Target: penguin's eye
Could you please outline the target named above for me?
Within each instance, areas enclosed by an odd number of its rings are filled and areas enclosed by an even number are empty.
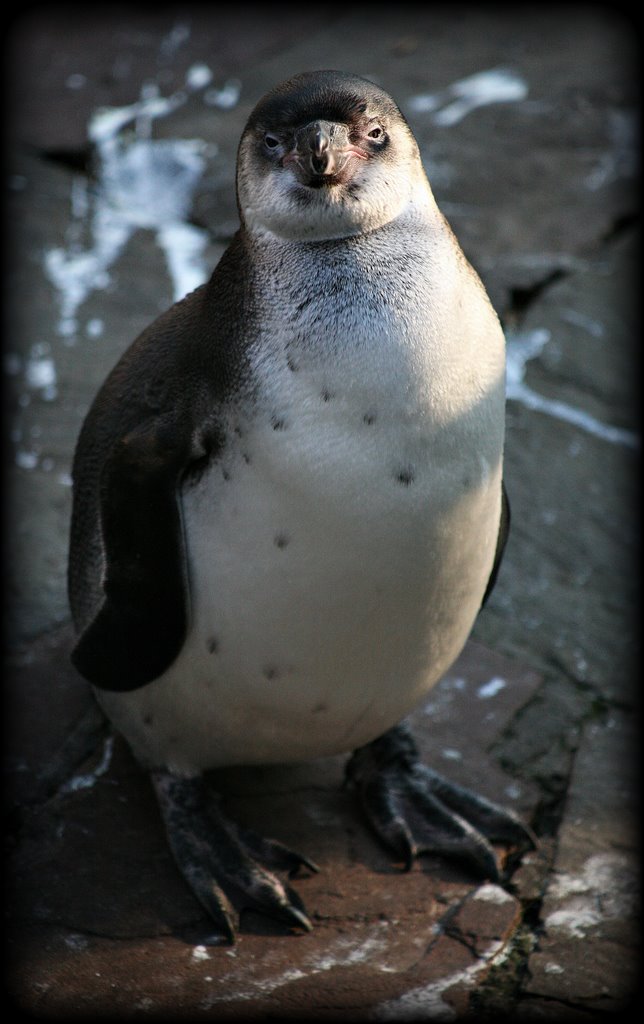
[[[379,125],[374,125],[367,134],[369,139],[375,140],[379,140],[383,139],[385,133],[383,128]]]
[[[280,140],[272,133],[268,132],[264,134],[264,144],[268,150],[274,150],[280,145]]]

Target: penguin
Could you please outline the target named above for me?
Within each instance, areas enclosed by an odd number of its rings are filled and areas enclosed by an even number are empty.
[[[422,762],[405,720],[461,652],[498,572],[510,516],[503,480],[505,354],[503,330],[481,283],[436,204],[412,132],[394,100],[378,85],[349,73],[331,70],[299,73],[263,96],[251,113],[239,143],[236,182],[240,227],[207,282],[167,310],[132,343],[103,384],[83,423],[74,457],[68,592],[76,635],[72,661],[151,778],[175,862],[224,943],[235,941],[239,910],[250,906],[299,931],[313,926],[291,880],[301,870],[316,871],[314,861],[231,820],[212,797],[203,775],[219,766],[295,763],[346,752],[348,779],[375,834],[409,867],[423,850],[460,858],[485,879],[500,878],[492,839],[523,848],[533,843],[530,831],[514,813],[448,781]]]

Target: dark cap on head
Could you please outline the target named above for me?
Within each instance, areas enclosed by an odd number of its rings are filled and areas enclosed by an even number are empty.
[[[249,117],[247,128],[270,126],[276,128],[304,124],[316,118],[322,118],[332,122],[349,122],[355,118],[369,113],[371,108],[383,115],[387,114],[405,120],[400,110],[388,94],[378,86],[368,80],[346,72],[333,70],[300,73],[280,84],[259,101]]]

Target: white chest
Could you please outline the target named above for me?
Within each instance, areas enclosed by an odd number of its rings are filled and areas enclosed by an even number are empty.
[[[227,445],[221,461],[182,497],[189,565],[192,625],[183,652],[163,678],[134,694],[116,698],[109,714],[120,719],[139,756],[189,770],[222,764],[298,760],[351,749],[375,737],[409,712],[458,654],[473,624],[492,564],[498,526],[503,428],[503,342],[492,314],[474,292],[469,304],[478,307],[459,322],[449,294],[437,302],[436,287],[426,274],[380,281],[356,301],[349,278],[334,300],[292,279],[304,299],[295,325],[292,311],[267,310],[265,330],[251,354],[262,390],[226,411]]]

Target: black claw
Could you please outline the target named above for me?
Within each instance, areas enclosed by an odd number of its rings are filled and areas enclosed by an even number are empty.
[[[238,837],[251,855],[267,866],[287,871],[290,878],[294,877],[302,867],[314,873],[318,873],[321,869],[312,861],[278,841],[260,836],[249,828],[241,826],[236,823],[231,823]]]
[[[482,796],[446,779],[430,768],[422,764],[417,764],[414,768],[414,773],[437,798],[447,807],[464,818],[487,838],[527,848],[535,847],[539,844],[531,829],[522,823],[513,811],[504,808]]]
[[[310,871],[315,874],[319,873],[321,869],[317,864],[304,856],[300,856],[300,865],[293,870],[290,874],[291,877],[293,877],[297,871],[299,866],[304,866]]]
[[[346,779],[355,784],[370,822],[381,839],[405,858],[405,866],[408,870],[419,853],[432,852],[464,860],[482,877],[498,883],[500,875],[496,856],[489,839],[497,839],[526,849],[536,841],[529,829],[512,813],[464,788],[452,783],[420,763],[412,737],[405,727],[399,726],[354,753],[347,766]]]
[[[418,846],[406,822],[399,818],[397,818],[394,823],[395,831],[390,831],[390,845],[403,857],[403,870],[406,872],[410,871],[419,852]]]
[[[282,886],[281,882],[269,873],[263,873],[261,891],[251,892],[251,900],[246,904],[266,913],[275,919],[279,919],[292,926],[302,927],[307,931],[311,931],[313,926],[307,914],[303,903],[298,894],[290,886]]]
[[[308,932],[313,931],[313,926],[307,915],[301,910],[291,905],[284,908],[297,924],[304,928]]]
[[[406,873],[410,872],[413,866],[415,860],[418,854],[417,848],[413,845],[409,845],[404,857],[403,871]]]
[[[294,874],[303,866],[314,872],[319,870],[314,863],[276,841],[264,839],[253,832],[231,822],[207,799],[201,779],[179,779],[168,772],[158,771],[152,775],[172,852],[183,876],[218,928],[219,941],[234,944],[236,933],[234,907],[254,909],[310,932],[313,926],[297,893],[268,869],[268,865]]]
[[[486,839],[477,834],[471,837],[471,842],[461,850],[454,851],[471,864],[477,874],[486,880],[498,883],[500,878],[497,859],[493,849]]]
[[[236,929],[235,924],[229,914],[222,915],[217,923],[220,925],[221,931],[222,944],[234,945],[236,941]],[[210,909],[211,916],[214,916]]]
[[[199,871],[194,869],[194,864],[186,858],[186,854],[178,855],[171,844],[179,868],[197,898],[217,927],[218,940],[220,944],[234,944],[236,940],[236,926],[234,913],[226,896],[216,885],[209,873]]]

